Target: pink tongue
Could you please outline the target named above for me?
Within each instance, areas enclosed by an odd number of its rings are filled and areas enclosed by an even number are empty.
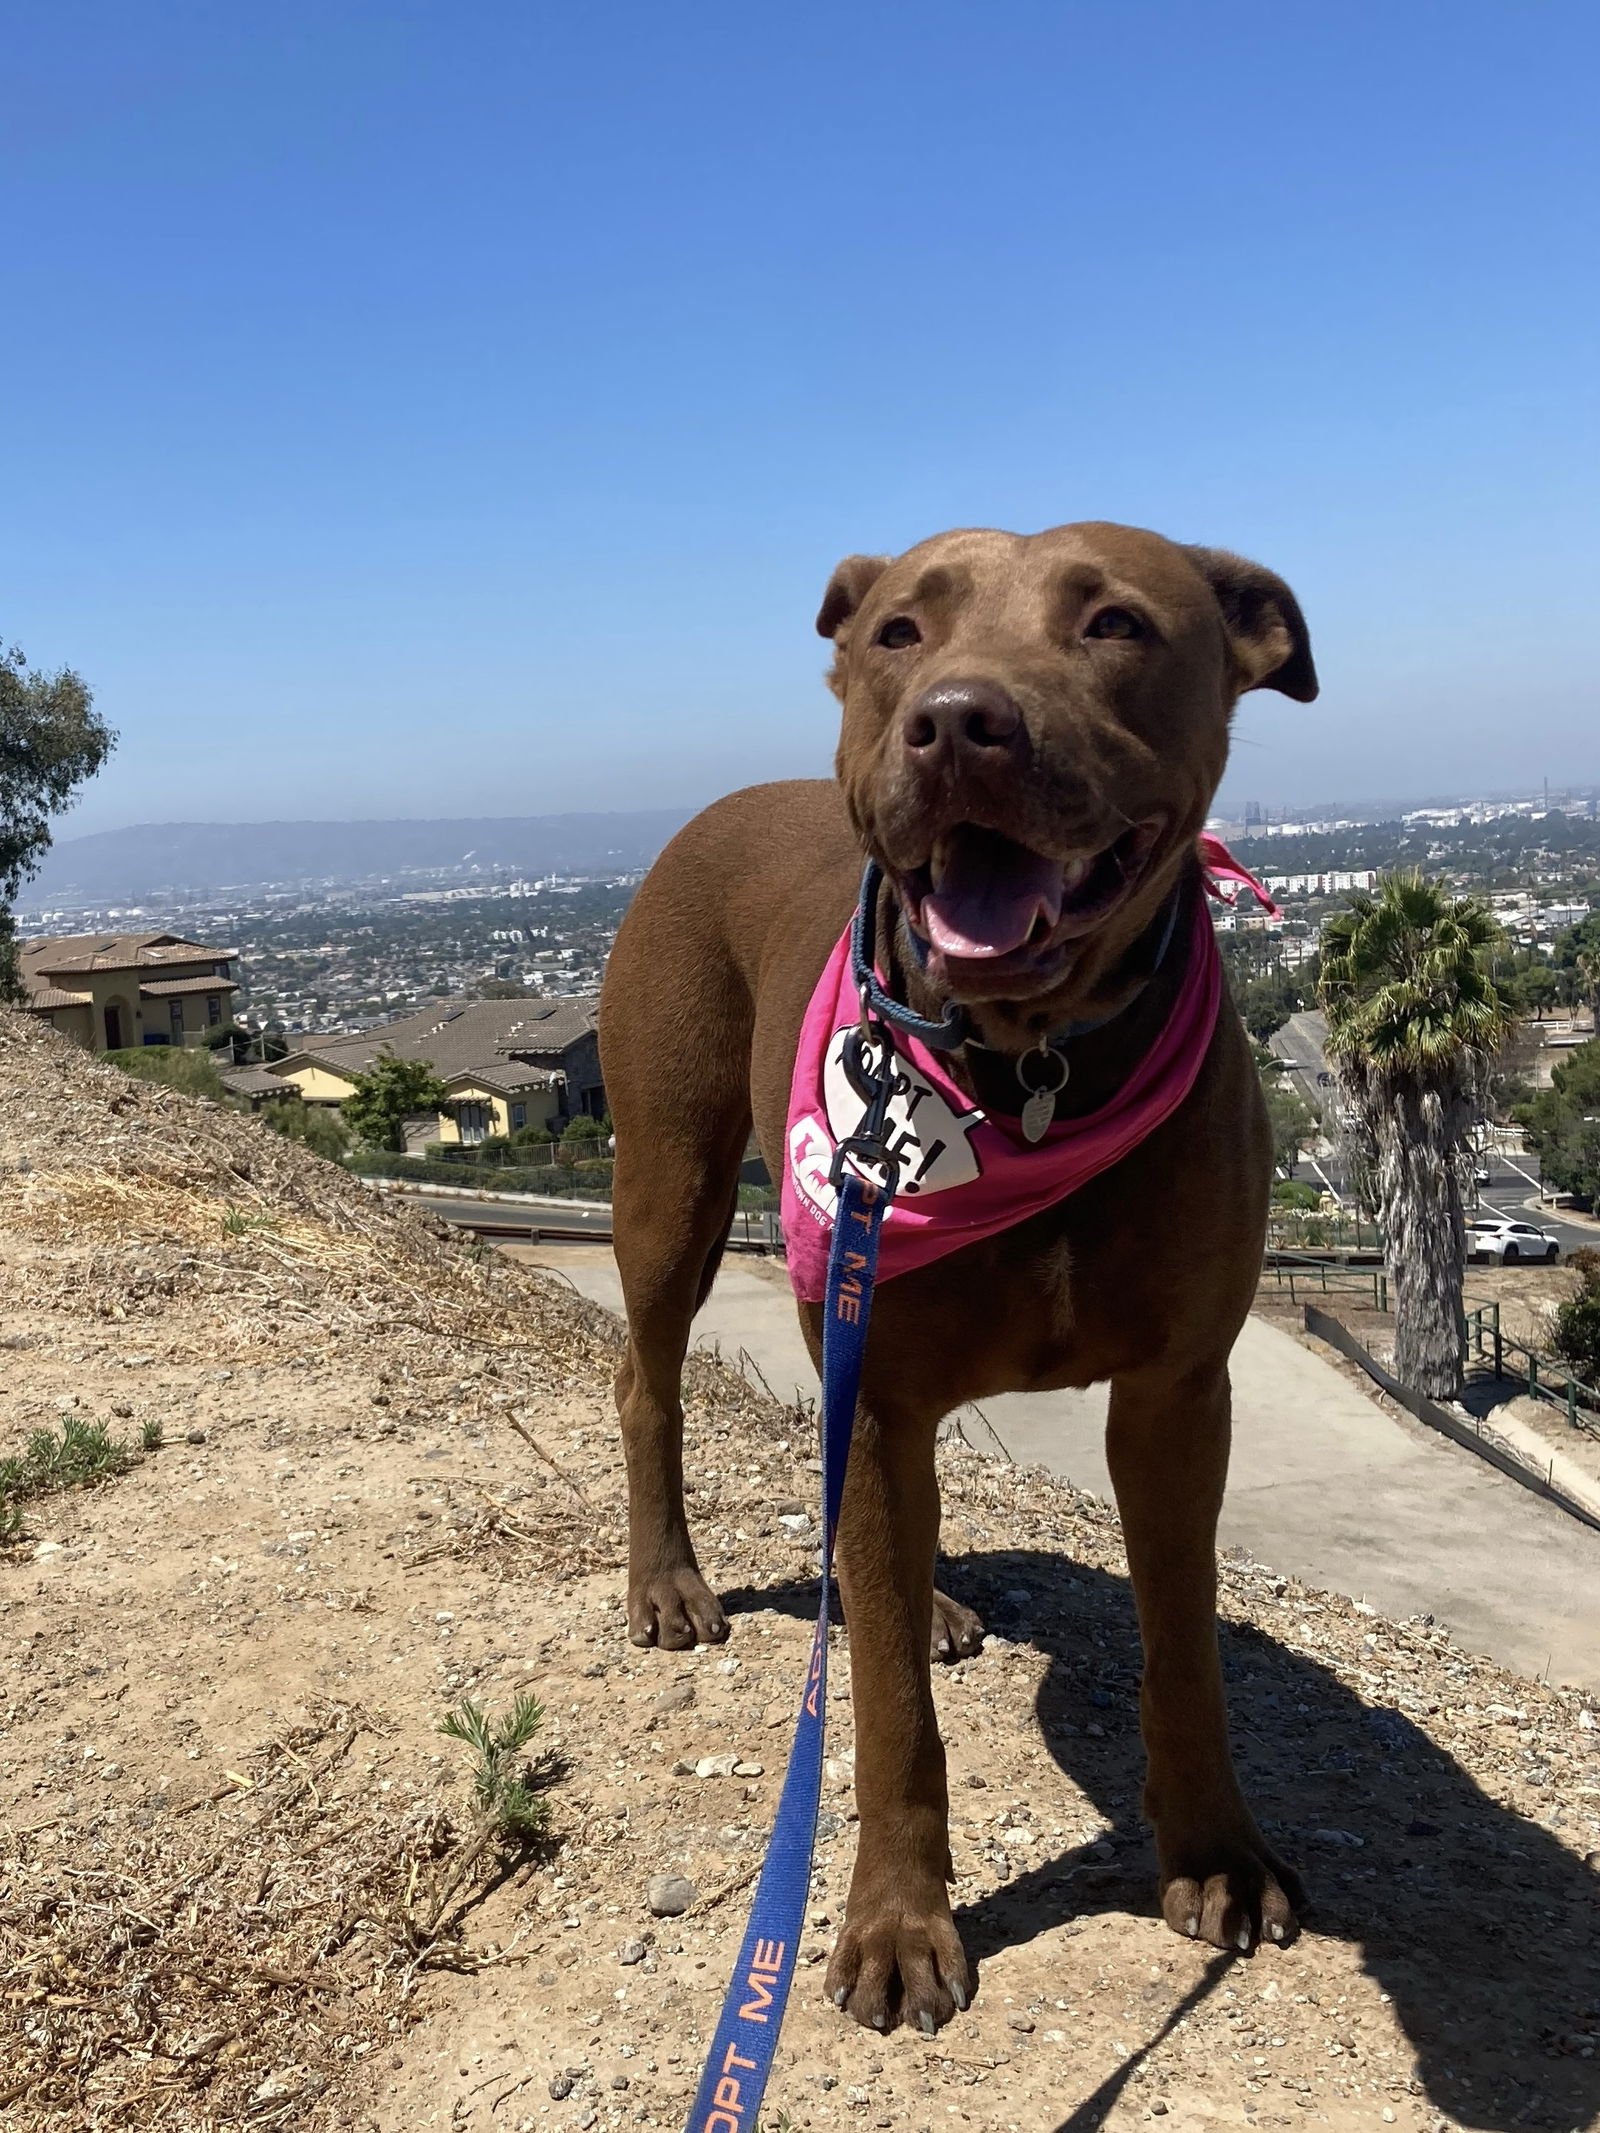
[[[998,838],[992,845],[964,836],[949,857],[939,887],[923,899],[920,917],[931,942],[946,956],[969,959],[998,958],[1024,945],[1041,913],[1052,928],[1059,920],[1064,891],[1062,864]]]

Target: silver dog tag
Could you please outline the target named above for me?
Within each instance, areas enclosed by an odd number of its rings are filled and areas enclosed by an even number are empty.
[[[1055,1090],[1042,1089],[1030,1094],[1021,1110],[1020,1123],[1023,1135],[1030,1144],[1035,1144],[1041,1140],[1051,1125],[1056,1105]]]
[[[1057,1097],[1069,1078],[1069,1067],[1066,1058],[1052,1047],[1047,1037],[1041,1037],[1037,1050],[1023,1055],[1016,1063],[1017,1078],[1026,1096],[1019,1118],[1022,1133],[1029,1144],[1038,1144],[1052,1124]],[[1050,1077],[1044,1085],[1035,1087],[1024,1069],[1036,1057],[1042,1064],[1045,1075]]]

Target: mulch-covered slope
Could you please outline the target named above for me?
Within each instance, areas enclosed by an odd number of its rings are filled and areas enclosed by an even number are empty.
[[[733,1599],[727,1651],[663,1656],[627,1646],[620,1603],[623,1477],[609,1395],[619,1333],[607,1315],[367,1191],[252,1120],[124,1079],[24,1021],[0,1015],[0,1453],[70,1414],[134,1440],[159,1421],[166,1445],[105,1486],[28,1504],[22,1541],[0,1552],[0,2128],[610,2127],[681,2124],[775,1802],[815,1593],[810,1425],[705,1360],[688,1387],[691,1506],[708,1573]],[[1579,1693],[1516,1680],[1419,1622],[1398,1626],[1247,1562],[1223,1565],[1224,1642],[1241,1770],[1268,1830],[1305,1870],[1317,1903],[1300,1942],[1244,1963],[1175,1939],[1153,1917],[1151,1851],[1138,1817],[1137,1641],[1115,1516],[1091,1498],[951,1445],[943,1454],[948,1585],[987,1616],[990,1648],[938,1680],[952,1773],[955,1904],[982,1976],[976,2007],[936,2039],[857,2032],[821,2001],[822,1963],[847,1889],[852,1840],[847,1641],[842,1643],[812,1921],[767,2123],[1048,2128],[1097,2124],[1580,2127],[1600,2115],[1600,1730]],[[436,1725],[464,1691],[501,1711],[520,1688],[545,1702],[550,1846],[471,1883],[445,1919],[429,1903],[465,1855],[468,1763]],[[700,1893],[682,1919],[652,1919],[643,1892],[658,1873],[684,1874]]]

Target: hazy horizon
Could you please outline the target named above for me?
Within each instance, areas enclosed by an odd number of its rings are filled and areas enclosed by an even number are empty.
[[[465,828],[543,820],[616,818],[625,822],[655,814],[694,814],[724,795],[708,793],[701,797],[649,808],[559,808],[462,813],[421,810],[375,814],[318,812],[131,820],[81,829],[77,811],[57,818],[53,852],[73,844],[139,832],[178,829],[226,830],[318,827],[458,824]],[[1212,813],[1235,818],[1248,801],[1268,809],[1273,820],[1299,813],[1373,817],[1374,811],[1405,811],[1473,802],[1510,802],[1537,797],[1547,781],[1552,807],[1563,795],[1600,793],[1600,777],[1544,780],[1542,775],[1500,786],[1454,786],[1361,796],[1310,793],[1281,795],[1221,787]]]

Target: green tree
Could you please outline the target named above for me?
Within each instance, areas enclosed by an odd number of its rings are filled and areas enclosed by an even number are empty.
[[[598,1141],[606,1137],[607,1129],[603,1123],[585,1114],[579,1114],[569,1121],[561,1136],[563,1143],[569,1144],[587,1141]]]
[[[50,845],[50,818],[68,806],[77,788],[97,772],[115,744],[115,734],[93,710],[91,692],[77,673],[64,669],[54,674],[27,670],[22,652],[0,646],[0,999],[15,999],[20,993],[12,910],[23,883],[35,873]]]
[[[440,1111],[448,1100],[444,1084],[426,1062],[383,1055],[366,1074],[357,1077],[354,1091],[341,1105],[344,1120],[364,1145],[397,1153],[404,1153],[404,1120],[411,1114]]]
[[[1594,1027],[1600,1031],[1600,911],[1558,937],[1551,951],[1556,970],[1563,975],[1573,1004],[1587,1006]]]
[[[1314,962],[1292,972],[1280,962],[1266,963],[1264,951],[1269,948],[1281,951],[1281,944],[1266,935],[1252,933],[1220,936],[1223,964],[1236,1009],[1253,1039],[1261,1046],[1295,1013],[1302,1009],[1314,992],[1315,969]]]
[[[1272,1135],[1275,1166],[1292,1179],[1301,1153],[1317,1139],[1319,1130],[1316,1114],[1294,1089],[1277,1082],[1264,1087],[1264,1093]]]
[[[1600,1194],[1600,1041],[1593,1040],[1578,1047],[1552,1071],[1551,1088],[1537,1093],[1517,1114],[1529,1142],[1539,1158],[1543,1178],[1559,1191],[1569,1192],[1592,1205]]]
[[[1542,1021],[1546,1009],[1555,1004],[1560,990],[1560,984],[1555,971],[1547,964],[1535,961],[1517,973],[1507,988],[1516,1005],[1525,1014],[1530,1013]]]
[[[1395,1301],[1395,1369],[1404,1384],[1435,1398],[1452,1397],[1460,1389],[1466,1341],[1461,1289],[1466,1252],[1461,1176],[1491,1064],[1509,1031],[1509,1009],[1487,969],[1486,952],[1498,934],[1486,906],[1473,899],[1458,900],[1415,870],[1383,876],[1376,896],[1360,895],[1325,930],[1319,991],[1346,1099],[1373,1152],[1376,1196]]]

